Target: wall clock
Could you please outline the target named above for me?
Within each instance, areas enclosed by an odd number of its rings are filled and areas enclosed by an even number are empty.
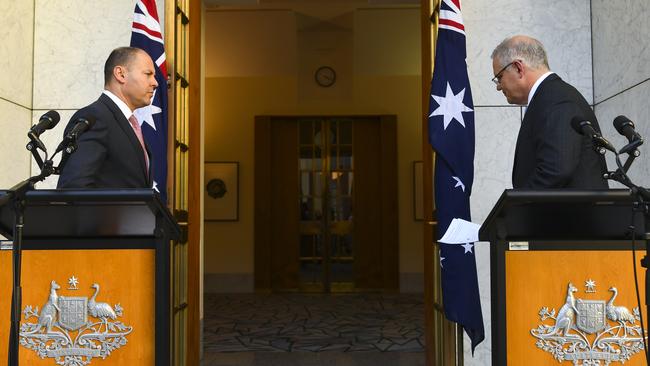
[[[333,85],[336,81],[336,74],[335,70],[331,67],[327,66],[321,66],[316,70],[315,75],[315,80],[318,85],[322,87],[329,87]]]

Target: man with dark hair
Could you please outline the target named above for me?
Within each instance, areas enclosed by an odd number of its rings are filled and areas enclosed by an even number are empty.
[[[570,120],[577,118],[591,122],[592,126],[599,131],[599,126],[593,111],[582,95],[572,86],[563,81],[559,76],[550,71],[546,53],[542,44],[537,40],[527,36],[520,35],[506,39],[496,47],[492,54],[494,78],[497,90],[502,92],[510,104],[528,105],[520,128],[516,146],[512,178],[513,188],[571,188],[592,189],[609,188],[603,176],[607,169],[604,157],[595,151],[590,136],[582,135],[572,129]]]
[[[149,105],[155,89],[158,85],[156,81],[154,64],[148,54],[141,49],[129,47],[121,47],[112,51],[104,66],[105,89],[98,100],[74,114],[65,130],[66,135],[73,127],[78,118],[95,118],[95,123],[91,129],[82,134],[77,141],[78,149],[70,156],[59,178],[57,188],[148,188],[152,186],[151,157],[144,142],[139,122],[133,114],[135,109]]]

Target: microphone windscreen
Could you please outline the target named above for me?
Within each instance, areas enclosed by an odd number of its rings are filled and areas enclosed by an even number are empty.
[[[88,126],[88,129],[92,128],[94,125],[96,121],[96,118],[93,116],[86,116],[85,118],[87,122]]]
[[[47,112],[40,118],[40,120],[47,119],[51,121],[47,128],[48,129],[50,129],[56,126],[60,120],[60,116],[58,112],[54,110],[51,110]]]
[[[572,118],[571,123],[572,128],[577,132],[582,135],[583,131],[582,126],[586,123],[587,125],[591,125],[591,123],[580,116],[576,116]]]
[[[626,116],[620,115],[614,119],[613,124],[615,128],[619,133],[620,134],[624,135],[624,134],[623,130],[625,126],[630,125],[633,129],[634,127],[634,123],[628,118]]]

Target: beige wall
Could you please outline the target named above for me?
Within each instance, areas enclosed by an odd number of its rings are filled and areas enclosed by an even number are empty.
[[[10,187],[27,177],[29,173],[29,155],[24,146],[27,142],[26,135],[31,119],[32,93],[32,83],[34,8],[33,2],[27,1],[0,0],[0,7],[3,11],[5,20],[0,27],[0,70],[0,126],[0,152],[0,187]],[[13,19],[9,23],[6,19]]]
[[[232,281],[232,284],[206,283],[206,290],[239,291],[252,291],[254,224],[253,220],[254,120],[255,115],[323,115],[396,114],[398,119],[399,258],[400,270],[404,278],[416,278],[422,271],[421,244],[421,223],[413,221],[412,161],[421,159],[421,118],[419,9],[356,9],[341,7],[320,12],[314,6],[301,10],[225,11],[209,11],[206,15],[205,161],[238,161],[240,165],[240,219],[236,222],[205,222],[205,273],[209,281]],[[313,72],[321,65],[333,66],[337,72],[337,83],[329,88],[321,88],[314,83]]]

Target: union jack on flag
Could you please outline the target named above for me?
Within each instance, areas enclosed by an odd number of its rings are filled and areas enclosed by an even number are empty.
[[[158,87],[155,92],[150,105],[136,110],[134,113],[141,125],[144,138],[152,154],[153,174],[153,188],[159,192],[164,204],[167,200],[167,139],[168,135],[167,128],[167,74],[165,50],[155,0],[142,0],[137,2],[135,7],[130,45],[142,49],[149,54],[155,64]]]
[[[431,96],[428,122],[430,143],[436,152],[435,177],[435,198],[437,213],[439,239],[446,231],[453,218],[458,218],[470,221],[470,197],[473,181],[475,141],[474,122],[474,108],[467,71],[466,58],[466,38],[461,11],[460,0],[442,0],[440,6],[438,33],[434,65],[434,71],[431,83]],[[479,294],[474,247],[474,243],[456,244],[441,244],[440,251],[443,302],[445,315],[448,319],[461,325],[471,340],[472,352],[484,338],[484,328]]]

